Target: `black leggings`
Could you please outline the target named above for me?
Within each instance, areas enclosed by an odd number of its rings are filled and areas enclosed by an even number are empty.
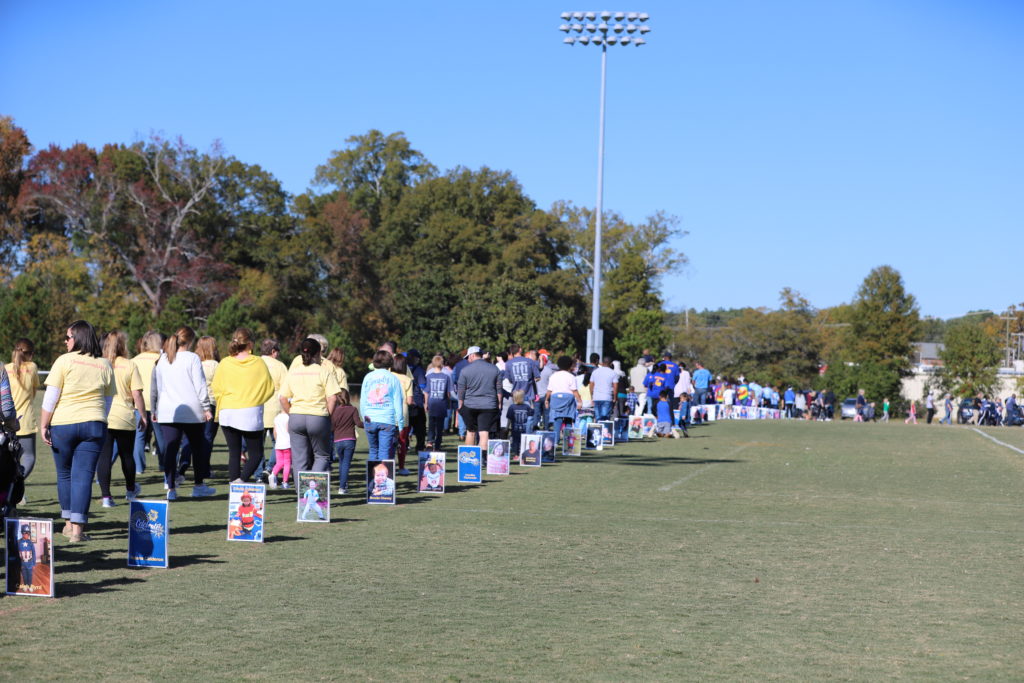
[[[136,436],[135,430],[126,430],[108,429],[97,464],[96,472],[103,498],[112,497],[110,489],[113,452],[113,446],[116,441],[121,466],[125,481],[126,490],[133,491],[135,487],[136,471],[136,466],[134,458],[134,447]]]
[[[222,425],[222,429],[228,449],[229,482],[240,478],[244,481],[248,481],[262,461],[264,434],[263,430],[251,431],[244,431],[228,426]],[[241,468],[241,452],[243,438],[246,443],[247,458],[243,472]]]
[[[210,453],[210,447],[204,435],[204,423],[159,423],[158,426],[162,431],[165,449],[164,460],[164,470],[166,483],[170,489],[174,489],[176,485],[176,477],[178,473],[177,461],[179,449],[183,435],[187,436],[190,444],[192,444],[193,458],[192,464],[196,485],[202,485],[205,475],[209,471]]]

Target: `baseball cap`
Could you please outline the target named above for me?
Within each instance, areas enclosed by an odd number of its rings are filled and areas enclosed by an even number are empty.
[[[467,357],[469,356],[468,355],[477,354],[481,354],[481,348],[478,346],[471,346],[467,349]]]

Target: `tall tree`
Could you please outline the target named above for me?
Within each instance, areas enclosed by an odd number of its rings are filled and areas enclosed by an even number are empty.
[[[100,155],[80,143],[66,150],[53,146],[35,155],[28,165],[28,180],[22,185],[21,202],[30,212],[56,214],[74,245],[118,263],[136,285],[154,317],[159,316],[169,297],[180,291],[202,292],[223,268],[212,240],[205,239],[194,224],[223,164],[216,145],[210,154],[201,154],[180,140],[174,143],[155,138],[145,144],[139,143],[129,147],[107,146]]]
[[[953,325],[947,330],[944,340],[944,348],[938,353],[944,364],[939,373],[939,381],[944,390],[949,391],[958,396],[972,396],[980,392],[992,396],[997,384],[997,370],[1000,360],[1000,347],[980,322],[965,321]]]
[[[13,119],[7,116],[0,116],[0,279],[11,274],[10,264],[16,248],[22,241],[24,237],[22,225],[17,207],[17,202],[24,176],[24,164],[31,151],[29,139],[23,130],[15,125]]]
[[[406,190],[422,181],[436,176],[437,170],[420,151],[414,149],[401,131],[385,135],[380,130],[372,129],[363,135],[354,135],[345,139],[346,147],[333,151],[327,162],[316,169],[314,180],[315,185],[342,192],[356,209],[364,214],[372,226],[377,226],[389,209],[396,205]]]

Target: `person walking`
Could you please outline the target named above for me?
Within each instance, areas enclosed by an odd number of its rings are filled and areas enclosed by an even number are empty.
[[[142,394],[143,384],[138,369],[127,357],[127,335],[122,331],[112,331],[105,336],[102,346],[103,356],[113,367],[116,390],[107,419],[107,432],[97,465],[97,479],[101,490],[102,506],[108,508],[115,506],[110,487],[114,445],[116,444],[126,488],[126,499],[131,501],[141,494],[141,487],[136,481],[136,470],[133,452],[137,429],[145,430],[145,408]]]
[[[285,378],[280,392],[282,409],[290,415],[288,426],[291,445],[293,470],[296,474],[302,471],[328,472],[330,468],[332,452],[332,428],[330,416],[334,409],[337,394],[341,391],[333,367],[317,362],[321,352],[320,342],[308,337],[300,345],[301,364],[293,364]]]
[[[36,394],[41,386],[37,365],[33,362],[34,345],[29,339],[21,338],[15,342],[10,363],[5,366],[9,381],[14,410],[20,425],[16,433],[22,449],[20,460],[24,476],[26,480],[33,470],[36,460],[36,438],[39,416],[35,401]]]
[[[57,492],[62,516],[67,522],[63,531],[72,543],[90,540],[85,531],[88,520],[92,486],[98,460],[107,432],[107,413],[116,391],[114,371],[109,362],[102,357],[100,344],[92,325],[79,319],[66,330],[65,339],[67,352],[56,359],[47,378],[39,426],[44,443],[51,447],[57,472]]]
[[[466,424],[466,445],[476,445],[478,435],[482,453],[486,451],[489,435],[497,430],[502,400],[502,381],[501,372],[492,364],[484,360],[479,346],[471,346],[467,353],[468,365],[460,373],[457,386],[460,405],[460,412]]]
[[[201,361],[191,350],[197,338],[192,327],[182,326],[164,342],[164,353],[155,365],[151,393],[152,416],[162,436],[165,448],[163,462],[168,501],[177,500],[178,473],[177,458],[182,438],[186,436],[192,445],[194,485],[192,497],[207,497],[215,494],[217,490],[204,484],[209,468],[210,449],[204,434],[205,422],[212,420],[211,402]]]
[[[138,370],[143,384],[143,396],[145,408],[144,420],[139,421],[146,423],[146,431],[136,433],[134,453],[137,474],[144,474],[146,467],[146,446],[151,437],[153,441],[153,448],[157,455],[159,466],[163,471],[163,438],[161,430],[157,429],[152,419],[152,379],[155,366],[160,359],[164,340],[163,334],[155,330],[149,330],[143,336],[139,343],[141,349],[139,353],[131,359]]]
[[[264,441],[264,403],[275,394],[274,384],[266,363],[252,353],[254,341],[251,331],[246,328],[238,328],[233,333],[229,348],[229,356],[221,361],[211,385],[211,389],[217,412],[216,418],[222,428],[228,449],[228,478],[233,483],[247,482],[263,461]],[[244,440],[247,456],[243,470],[241,459]]]
[[[369,448],[368,461],[374,461],[386,459],[390,456],[391,446],[404,426],[404,397],[401,384],[391,371],[393,356],[389,351],[377,350],[372,361],[373,370],[363,378],[359,412],[363,418]]]

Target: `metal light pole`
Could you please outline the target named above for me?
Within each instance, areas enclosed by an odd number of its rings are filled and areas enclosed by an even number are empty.
[[[601,47],[601,74],[596,215],[595,220],[595,239],[593,269],[593,290],[591,327],[587,334],[587,361],[592,353],[603,356],[603,332],[600,328],[601,253],[602,243],[604,147],[607,49],[608,45],[639,46],[647,44],[642,36],[651,30],[646,23],[649,18],[648,13],[603,12],[563,12],[560,16],[564,23],[559,27],[562,32],[577,34],[565,36],[564,43],[571,46],[577,43],[585,46],[592,44]],[[614,19],[615,23],[610,26],[608,22]]]

